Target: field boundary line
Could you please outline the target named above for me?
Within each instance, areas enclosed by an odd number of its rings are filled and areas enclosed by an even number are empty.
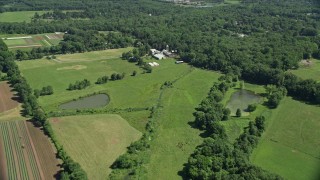
[[[32,39],[32,36],[26,36],[24,37],[18,37],[4,38],[1,39],[5,40],[11,40],[24,39]]]
[[[48,35],[44,35],[50,40],[51,39]]]
[[[41,179],[44,179],[44,175],[42,169],[37,153],[37,152],[34,146],[33,141],[30,134],[28,129],[27,126],[26,121],[23,122],[25,127],[26,127],[26,131],[31,145],[35,158],[39,171]]]
[[[18,48],[23,48],[36,47],[42,47],[42,45],[29,45],[27,46],[14,46],[8,47],[9,49]]]
[[[52,46],[51,42],[50,44],[46,39],[42,40],[46,43],[48,44],[46,45]]]

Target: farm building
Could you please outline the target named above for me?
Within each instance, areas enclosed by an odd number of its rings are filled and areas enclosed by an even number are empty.
[[[155,54],[152,56],[158,60],[164,59],[165,57],[166,56],[162,53],[158,53],[160,54]]]
[[[161,53],[161,52],[155,49],[150,49],[151,54],[153,55]]]
[[[169,50],[169,46],[166,47],[168,48],[161,50],[163,51],[156,50],[158,49],[150,49],[150,54],[155,58],[158,60],[164,59],[166,57],[171,57],[169,58],[175,57],[174,51],[170,52]]]

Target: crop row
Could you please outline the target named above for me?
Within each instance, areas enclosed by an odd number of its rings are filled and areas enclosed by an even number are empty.
[[[40,172],[36,159],[36,155],[32,147],[31,143],[26,126],[24,121],[13,121],[9,122],[1,122],[0,124],[2,141],[3,140],[5,156],[7,167],[8,179],[21,179],[25,180],[32,179],[41,179]]]

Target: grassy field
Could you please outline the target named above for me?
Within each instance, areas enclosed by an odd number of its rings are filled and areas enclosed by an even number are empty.
[[[102,56],[95,56],[98,60],[93,58],[92,60],[84,59],[83,61],[75,62],[71,60],[73,62],[59,62],[46,60],[18,62],[19,67],[23,74],[27,79],[32,88],[37,89],[50,85],[54,88],[54,94],[49,96],[40,97],[39,100],[40,105],[47,111],[57,110],[60,104],[94,92],[104,91],[109,95],[111,100],[107,107],[110,108],[122,108],[149,107],[154,106],[159,95],[161,85],[166,81],[171,81],[180,76],[190,71],[190,67],[185,64],[175,65],[174,60],[168,59],[159,62],[160,66],[154,67],[152,73],[142,74],[143,70],[134,64],[120,59],[122,52],[128,49],[120,49],[118,52],[118,58],[112,59],[108,59],[108,51],[104,52],[104,60],[99,60]],[[110,81],[106,84],[102,85],[98,85],[94,84],[98,77],[106,75],[110,76],[114,72],[119,73],[126,73],[125,79],[118,81]],[[66,90],[69,84],[82,79],[86,78],[91,81],[91,86],[83,90],[71,91]],[[114,50],[110,50],[111,57],[116,57]],[[135,76],[130,76],[135,69],[139,73]],[[57,58],[61,59],[65,56],[60,56]],[[66,55],[67,57],[71,57],[73,55]],[[74,55],[78,57],[79,53]]]
[[[175,83],[173,88],[166,89],[164,93],[161,105],[164,106],[160,110],[157,120],[159,125],[156,139],[152,142],[151,149],[152,154],[149,165],[147,163],[148,179],[181,179],[177,173],[182,169],[184,164],[197,145],[201,144],[203,139],[199,136],[200,131],[191,127],[188,123],[194,120],[192,113],[194,112],[194,108],[205,98],[210,88],[220,75],[217,73],[196,69],[190,72]]]
[[[32,18],[36,12],[40,15],[44,14],[47,11],[18,11],[16,12],[8,12],[0,13],[0,22],[31,22]]]
[[[254,152],[251,158],[253,163],[263,168],[272,172],[277,173],[287,179],[298,180],[314,180],[319,179],[320,175],[319,171],[320,161],[320,130],[320,114],[319,107],[305,104],[290,98],[285,98],[277,109],[272,112],[272,117],[271,115],[267,122],[269,126],[263,136],[263,138]]]
[[[86,115],[82,116],[72,116],[60,118],[54,118],[50,120],[54,131],[59,141],[71,157],[82,166],[85,171],[87,172],[89,179],[106,179],[111,170],[109,168],[118,156],[126,152],[126,147],[130,145],[130,143],[137,140],[141,137],[141,133],[129,125],[128,122],[118,115]]]
[[[227,121],[222,121],[221,124],[223,124],[226,130],[230,142],[234,142],[236,138],[238,138],[241,133],[242,133],[244,128],[247,127],[249,122],[255,119],[256,116],[265,115],[263,116],[269,117],[269,115],[271,111],[267,107],[263,106],[263,102],[259,103],[261,104],[257,104],[257,108],[254,112],[248,113],[250,112],[246,112],[245,116],[240,117],[240,118],[236,117],[232,117]],[[262,86],[246,83],[244,85],[244,89],[255,93],[261,95],[265,93],[265,88]],[[236,87],[228,90],[222,102],[226,107],[229,102],[231,97],[235,92],[239,91],[240,83],[238,83]]]
[[[311,60],[312,64],[309,66],[300,64],[300,68],[296,70],[292,70],[291,72],[299,77],[303,78],[304,79],[313,79],[317,81],[320,81],[320,60],[313,59]]]

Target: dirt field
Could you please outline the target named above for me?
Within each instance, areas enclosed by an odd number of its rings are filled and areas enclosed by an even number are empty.
[[[26,125],[32,140],[33,140],[35,149],[37,153],[43,173],[44,173],[44,178],[47,180],[52,179],[56,179],[55,177],[58,171],[61,170],[59,161],[56,157],[56,152],[54,148],[52,143],[50,141],[47,136],[44,135],[43,131],[38,128],[34,127],[32,123],[30,122],[26,122]]]
[[[14,93],[7,82],[1,82],[0,85],[0,113],[3,112],[7,111],[14,108],[18,107],[19,103],[11,98],[15,97]]]
[[[0,122],[0,157],[1,155],[0,162],[1,169],[0,174],[0,179],[15,179],[19,180],[30,179],[57,179],[54,177],[60,169],[58,165],[59,165],[59,161],[55,157],[55,153],[51,144],[48,138],[44,135],[42,131],[37,128],[33,127],[30,122],[22,121],[12,121],[8,122]]]

